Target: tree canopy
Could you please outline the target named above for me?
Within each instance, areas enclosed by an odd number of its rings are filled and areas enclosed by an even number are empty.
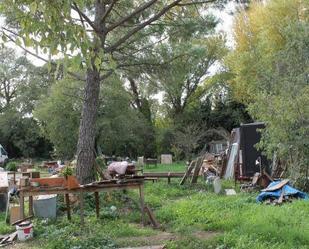
[[[226,64],[231,70],[233,77],[230,81],[236,97],[248,106],[250,113],[255,119],[266,122],[266,128],[263,134],[263,140],[260,146],[271,158],[275,152],[279,158],[291,166],[291,173],[298,175],[308,174],[309,143],[308,139],[309,101],[309,80],[308,76],[309,62],[309,28],[308,23],[309,17],[308,13],[309,7],[308,1],[285,0],[287,1],[272,0],[265,4],[259,3],[252,4],[248,11],[241,12],[236,19],[234,29],[236,48],[226,59]]]

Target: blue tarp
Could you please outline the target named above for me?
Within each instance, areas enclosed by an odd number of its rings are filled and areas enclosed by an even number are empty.
[[[268,198],[273,197],[278,199],[281,195],[282,191],[284,191],[284,196],[293,196],[299,198],[308,200],[309,198],[309,196],[305,193],[298,190],[286,184],[280,189],[273,191],[264,191],[259,194],[256,199],[258,201],[256,202],[261,202]],[[272,187],[280,183],[282,181],[275,181],[271,183],[270,183],[268,187],[266,188]]]

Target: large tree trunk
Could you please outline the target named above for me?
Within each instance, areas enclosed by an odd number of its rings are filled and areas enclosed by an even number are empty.
[[[79,132],[78,142],[77,147],[77,163],[76,174],[79,181],[83,184],[91,182],[95,179],[94,173],[95,147],[95,127],[98,105],[99,100],[100,82],[100,78],[98,70],[88,69],[87,74],[86,83],[84,91],[84,100],[80,123]]]

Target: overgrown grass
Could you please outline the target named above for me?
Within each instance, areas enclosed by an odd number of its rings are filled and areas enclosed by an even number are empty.
[[[152,165],[145,165],[143,166],[144,172],[185,172],[186,168],[185,162],[178,162],[180,163],[166,164],[157,164],[156,166],[151,164]]]
[[[248,248],[252,249],[273,248],[286,249],[297,248],[302,249],[309,248],[309,202],[303,201],[298,201],[280,206],[270,206],[257,204],[255,200],[257,193],[247,194],[239,193],[235,196],[216,195],[209,190],[202,181],[195,185],[179,186],[179,179],[175,179],[170,185],[164,180],[154,183],[148,182],[145,186],[145,201],[153,210],[158,221],[162,224],[166,231],[177,236],[176,240],[165,242],[168,249],[199,249],[204,248],[215,249],[243,249]],[[79,210],[77,206],[73,211],[73,219],[71,223],[67,221],[65,216],[59,218],[55,221],[46,221],[35,220],[35,240],[27,243],[30,248],[45,248],[49,249],[68,248],[115,248],[123,246],[132,246],[141,244],[133,239],[137,237],[146,237],[161,233],[148,227],[144,228],[140,224],[140,217],[138,191],[116,191],[112,193],[100,193],[101,207],[101,219],[96,219],[94,213],[95,209],[93,195],[86,195],[85,202],[86,226],[82,228],[79,222]],[[196,232],[216,231],[217,235],[208,239],[195,236]],[[9,232],[10,227],[0,222],[0,229],[1,233]],[[225,182],[221,185],[225,188],[234,188],[234,182]],[[59,198],[59,206],[61,206],[61,198]]]
[[[9,225],[5,222],[5,213],[3,212],[4,213],[0,213],[0,234],[7,234],[13,231],[14,229],[15,228]]]

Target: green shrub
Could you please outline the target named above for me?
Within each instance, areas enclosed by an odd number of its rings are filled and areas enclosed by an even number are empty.
[[[61,170],[60,175],[61,175],[65,177],[73,175],[74,171],[73,168],[69,167],[71,166],[66,166]]]
[[[309,192],[309,179],[307,177],[303,176],[303,177],[298,178],[295,182],[294,186],[297,188],[298,188],[303,191],[308,192]]]
[[[17,166],[15,162],[9,162],[6,166],[6,170],[9,171],[17,171]]]

